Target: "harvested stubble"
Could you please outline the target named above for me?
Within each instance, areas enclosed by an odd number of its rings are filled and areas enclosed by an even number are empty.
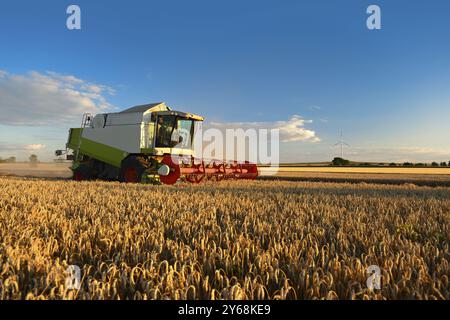
[[[0,299],[298,299],[449,299],[449,231],[450,189],[406,186],[267,181],[226,182],[196,186],[169,187],[98,182],[49,181],[32,179],[0,178]],[[68,290],[64,284],[67,265],[80,265],[83,277],[80,290]],[[366,286],[368,265],[378,265],[382,271],[381,290],[369,291]]]

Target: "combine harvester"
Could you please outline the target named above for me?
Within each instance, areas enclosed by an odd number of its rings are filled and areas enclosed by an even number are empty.
[[[133,107],[118,113],[99,114],[94,117],[90,114],[83,114],[81,128],[71,128],[65,150],[58,150],[54,153],[58,156],[66,154],[68,160],[73,160],[73,179],[78,181],[95,179],[112,180],[135,183],[142,182],[173,184],[180,180],[195,183],[210,180],[219,181],[225,179],[255,179],[258,175],[257,165],[248,162],[240,163],[235,161],[211,160],[196,158],[194,152],[194,134],[203,120],[200,116],[184,112],[174,111],[163,103],[157,103]],[[73,154],[69,155],[69,150],[73,150]]]

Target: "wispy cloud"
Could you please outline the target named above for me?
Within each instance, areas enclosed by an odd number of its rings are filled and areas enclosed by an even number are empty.
[[[421,162],[444,161],[450,161],[450,148],[441,148],[419,147],[402,147],[396,148],[374,147],[366,148],[350,147],[346,152],[346,158],[357,161],[403,162],[406,161]]]
[[[10,143],[0,142],[0,153],[5,152],[27,151],[32,151],[41,150],[45,148],[45,145],[41,144],[24,144]]]
[[[34,71],[29,72],[25,74],[11,74],[5,71],[0,71],[0,124],[17,126],[24,125],[32,126],[35,125],[46,125],[64,123],[72,121],[79,118],[81,114],[86,112],[95,113],[113,109],[113,106],[107,101],[106,96],[114,94],[114,90],[106,86],[89,82],[71,75],[63,75],[58,73],[52,72],[41,73]]]
[[[317,111],[321,110],[321,107],[316,105],[311,105],[313,106],[309,106],[308,109],[311,111]]]
[[[29,144],[24,146],[24,150],[40,150],[46,147],[44,146],[46,145],[40,144]]]
[[[226,123],[212,122],[206,126],[223,130],[230,129],[241,129],[246,130],[250,128],[257,129],[278,129],[280,134],[280,142],[294,142],[298,141],[309,142],[317,142],[321,140],[316,135],[315,131],[311,130],[305,128],[305,125],[312,123],[312,120],[306,120],[298,115],[292,115],[289,120],[269,122],[224,122]]]

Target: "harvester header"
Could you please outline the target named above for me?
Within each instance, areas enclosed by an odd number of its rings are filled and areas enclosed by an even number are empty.
[[[112,180],[118,180],[124,182],[146,182],[174,184],[179,180],[194,183],[210,180],[219,181],[225,179],[255,179],[258,175],[258,170],[256,164],[210,159],[197,158],[194,152],[193,139],[200,127],[203,117],[194,114],[173,110],[163,103],[148,104],[136,106],[117,113],[108,113],[93,115],[84,113],[80,128],[71,128],[65,150],[56,150],[56,156],[66,154],[68,159],[73,160],[72,170],[74,180],[89,180],[93,179]]]

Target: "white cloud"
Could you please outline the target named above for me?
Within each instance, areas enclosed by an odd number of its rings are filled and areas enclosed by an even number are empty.
[[[81,118],[83,113],[89,112],[94,114],[108,110],[112,110],[113,106],[106,101],[105,94],[112,95],[115,91],[109,87],[88,82],[71,75],[63,75],[53,72],[40,73],[33,71],[23,75],[11,74],[0,70],[0,124],[9,125],[53,125],[61,123],[66,123]]]
[[[40,150],[46,147],[44,146],[46,145],[40,144],[27,144],[29,145],[25,145],[24,148],[26,150]]]
[[[279,129],[280,137],[280,142],[294,142],[298,141],[317,142],[321,140],[316,135],[315,131],[304,128],[305,124],[312,123],[312,120],[306,120],[298,115],[293,115],[290,119],[285,121],[265,122],[230,122],[226,123],[212,122],[207,126],[223,130],[230,129],[241,129],[246,130],[250,128],[257,129]]]

